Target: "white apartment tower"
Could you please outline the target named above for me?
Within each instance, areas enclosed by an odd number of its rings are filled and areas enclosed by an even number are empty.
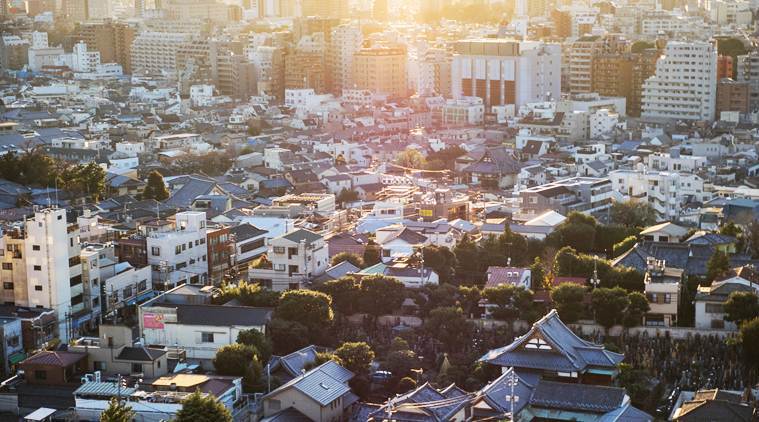
[[[336,27],[332,30],[331,39],[328,48],[328,71],[327,76],[329,80],[328,84],[332,93],[340,95],[343,89],[349,89],[353,87],[353,55],[361,49],[363,41],[363,34],[361,30],[358,26],[345,24]]]
[[[517,107],[527,103],[544,101],[560,98],[561,82],[561,49],[559,45],[534,42],[520,42],[503,39],[480,39],[456,42],[451,74],[452,82],[452,95],[454,99],[461,99],[465,97],[478,97],[482,99],[487,111],[492,106],[507,105],[511,104]]]
[[[655,74],[644,82],[642,92],[642,117],[658,119],[702,120],[711,121],[715,119],[715,110],[717,79],[717,48],[709,42],[677,42],[673,41],[668,43],[663,54],[657,61]]]
[[[143,31],[133,40],[131,55],[132,66],[135,71],[142,72],[176,72],[176,54],[179,47],[190,41],[190,34],[165,32],[157,32]]]

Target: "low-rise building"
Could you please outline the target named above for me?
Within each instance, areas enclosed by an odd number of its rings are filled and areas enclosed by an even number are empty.
[[[250,280],[262,283],[266,287],[276,291],[301,288],[308,284],[314,278],[324,273],[329,265],[329,259],[328,250],[325,239],[320,235],[305,229],[299,229],[269,240],[267,257],[270,265],[265,268],[249,268],[248,275]]]
[[[644,316],[644,324],[650,326],[659,326],[670,327],[676,325],[677,319],[681,285],[683,274],[683,270],[666,267],[666,261],[649,257],[647,260],[647,271],[644,277],[645,293],[649,303],[650,309],[648,313]]]

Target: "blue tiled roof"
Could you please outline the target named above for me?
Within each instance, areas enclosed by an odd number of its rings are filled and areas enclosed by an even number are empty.
[[[545,408],[598,413],[605,413],[613,411],[622,407],[626,398],[626,394],[623,388],[581,384],[556,382],[541,380],[536,387],[530,399],[530,406]]]

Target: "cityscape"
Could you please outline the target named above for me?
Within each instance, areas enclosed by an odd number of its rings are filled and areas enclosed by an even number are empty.
[[[685,422],[759,422],[759,0],[0,0],[0,422],[474,422],[478,421]]]

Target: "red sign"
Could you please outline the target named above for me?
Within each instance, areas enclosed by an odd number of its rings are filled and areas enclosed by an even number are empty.
[[[143,322],[144,328],[155,329],[164,329],[164,317],[162,314],[146,313],[143,316]]]

